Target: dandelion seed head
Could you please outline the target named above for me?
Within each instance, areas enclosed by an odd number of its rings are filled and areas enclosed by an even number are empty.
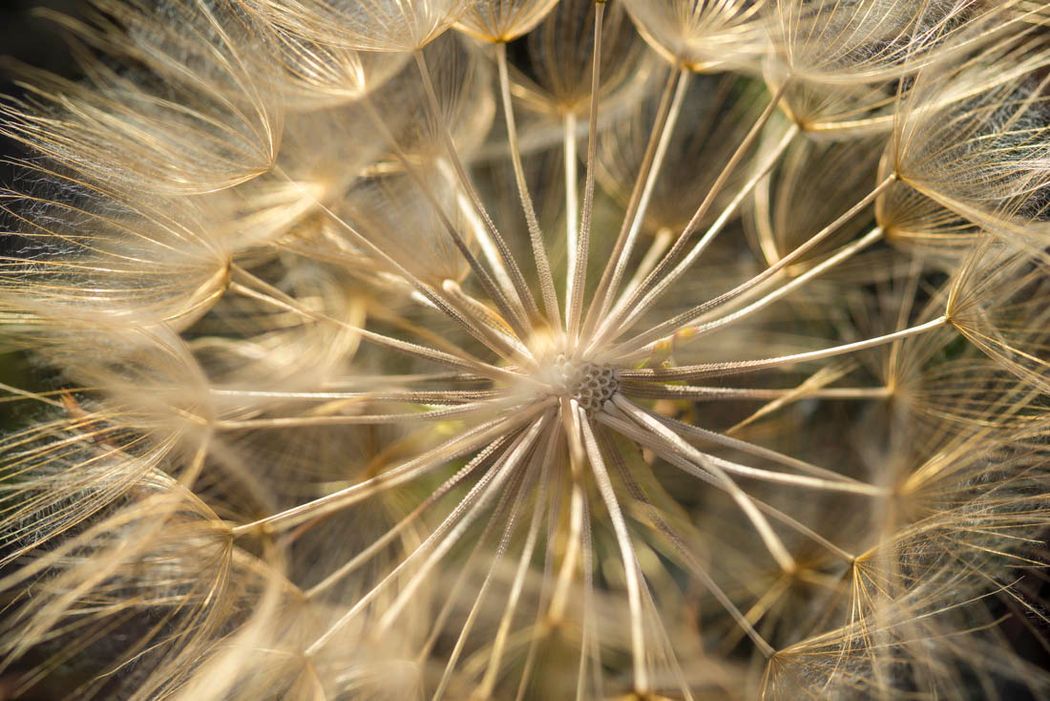
[[[18,694],[85,698],[491,700],[600,699],[968,698],[973,689],[1026,687],[1036,698],[1050,693],[1050,677],[1034,672],[1002,611],[1043,617],[1030,591],[1050,520],[1047,204],[1047,50],[1044,0],[166,0],[95,0],[85,21],[58,20],[85,45],[80,83],[25,69],[23,94],[0,105],[0,132],[31,152],[10,191],[0,191],[0,349],[17,349],[24,377],[0,366],[0,678]]]

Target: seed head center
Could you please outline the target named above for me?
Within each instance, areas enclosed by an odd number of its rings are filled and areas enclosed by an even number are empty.
[[[600,410],[606,402],[611,400],[619,388],[619,373],[613,366],[572,359],[563,354],[558,354],[552,361],[548,370],[549,375],[547,379],[553,395],[575,399],[586,412],[593,412]]]

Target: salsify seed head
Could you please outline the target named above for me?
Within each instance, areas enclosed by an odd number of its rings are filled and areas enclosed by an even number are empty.
[[[18,65],[19,93],[0,101],[0,133],[23,153],[0,202],[0,695],[18,698],[379,700],[1038,699],[1050,694],[1038,651],[1047,631],[1040,584],[1050,512],[1047,440],[1050,423],[1050,150],[1048,2],[1019,0],[93,0],[79,19],[55,16],[83,70],[77,82]]]

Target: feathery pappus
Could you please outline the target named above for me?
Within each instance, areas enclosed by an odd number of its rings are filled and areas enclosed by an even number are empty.
[[[1050,699],[1044,585],[1050,510],[1050,3],[1037,0],[92,0],[78,16],[49,15],[67,37],[83,77],[75,80],[11,63],[20,90],[0,102],[0,134],[21,148],[16,177],[0,194],[0,361],[19,369],[0,376],[0,697],[33,699],[434,700]]]

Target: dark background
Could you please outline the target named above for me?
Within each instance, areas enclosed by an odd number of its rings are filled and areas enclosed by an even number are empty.
[[[75,76],[77,71],[64,42],[52,22],[44,18],[34,16],[33,8],[47,8],[74,15],[84,4],[84,0],[0,0],[0,95],[19,95],[20,91],[12,80],[10,66],[6,64],[10,59],[70,76]],[[0,160],[21,154],[17,146],[0,136]],[[10,183],[11,167],[0,164],[0,185]]]
[[[68,74],[74,70],[62,39],[52,29],[53,24],[45,19],[33,16],[33,8],[48,8],[75,15],[84,0],[0,0],[0,56],[9,56],[30,64]],[[0,91],[8,95],[13,89],[7,70],[0,77]]]

